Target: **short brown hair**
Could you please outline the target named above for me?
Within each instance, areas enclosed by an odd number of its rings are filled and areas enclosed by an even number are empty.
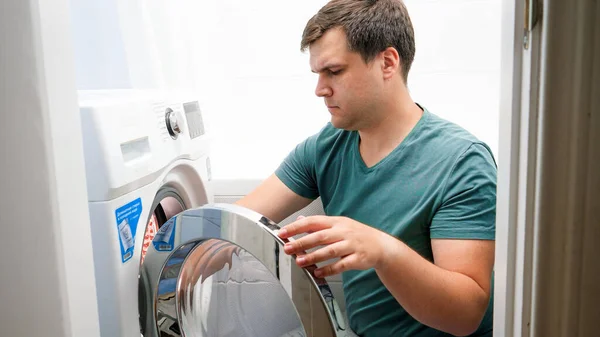
[[[414,30],[407,10],[402,0],[332,0],[319,10],[307,23],[303,33],[300,50],[304,51],[327,31],[332,28],[342,27],[347,37],[349,50],[360,54],[366,63],[372,61],[376,55],[389,47],[394,47],[398,52],[402,62],[403,81],[407,82],[408,74],[414,58],[415,51]]]

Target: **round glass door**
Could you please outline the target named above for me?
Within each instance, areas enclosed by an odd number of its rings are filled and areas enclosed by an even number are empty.
[[[309,336],[313,337],[345,336],[345,324],[326,281],[312,275],[313,268],[300,268],[295,263],[295,257],[283,253],[284,241],[274,234],[278,228],[274,223],[254,212],[238,206],[218,204],[185,211],[172,218],[160,229],[148,251],[140,275],[140,316],[144,336],[230,337],[245,336],[277,337],[290,336]]]

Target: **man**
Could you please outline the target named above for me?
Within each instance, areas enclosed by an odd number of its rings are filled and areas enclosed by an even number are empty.
[[[333,0],[324,6],[306,25],[301,44],[303,50],[309,49],[311,70],[319,75],[315,95],[322,97],[331,115],[331,123],[296,147],[271,177],[238,203],[279,222],[320,196],[327,215],[302,218],[282,229],[279,235],[284,238],[309,233],[285,246],[287,254],[299,254],[297,262],[301,267],[339,257],[335,262],[317,269],[314,274],[321,277],[342,273],[350,327],[360,336],[492,336],[492,275],[494,256],[496,185],[496,166],[489,147],[461,128],[440,118],[411,100],[406,84],[415,49],[413,28],[405,6],[400,0]],[[322,247],[304,256],[301,252],[315,247]]]

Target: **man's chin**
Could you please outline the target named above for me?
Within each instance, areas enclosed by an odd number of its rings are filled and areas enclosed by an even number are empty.
[[[332,117],[330,121],[333,127],[337,129],[340,129],[348,131],[355,131],[356,129],[347,121],[342,120],[338,118]]]

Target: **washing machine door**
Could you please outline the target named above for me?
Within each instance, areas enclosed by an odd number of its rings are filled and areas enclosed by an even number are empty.
[[[269,337],[294,336],[326,337],[333,336],[346,336],[346,325],[331,291],[325,279],[314,277],[312,271],[317,267],[301,268],[296,265],[295,258],[284,253],[283,246],[287,240],[283,240],[274,233],[279,228],[276,224],[259,214],[239,206],[228,204],[211,204],[195,209],[187,210],[170,219],[158,232],[149,248],[140,272],[139,300],[141,329],[144,336],[228,337],[251,336]]]

